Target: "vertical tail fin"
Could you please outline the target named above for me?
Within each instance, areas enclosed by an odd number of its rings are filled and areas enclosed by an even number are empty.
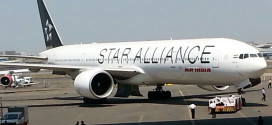
[[[54,25],[53,21],[51,20],[49,12],[48,13],[47,8],[43,1],[44,0],[37,0],[37,2],[39,10],[42,27],[42,31],[43,29],[44,36],[46,47],[46,49],[49,49],[57,47],[64,45],[63,44],[60,37],[59,37],[56,27]]]

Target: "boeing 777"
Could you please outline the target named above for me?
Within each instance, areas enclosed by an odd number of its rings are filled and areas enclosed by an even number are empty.
[[[1,62],[0,66],[13,66],[27,68],[31,71],[38,71],[41,69],[48,69],[53,70],[53,74],[68,74],[73,79],[76,90],[83,98],[84,103],[88,103],[94,100],[107,98],[113,90],[115,84],[119,84],[116,96],[127,97],[130,95],[140,95],[138,85],[155,85],[158,87],[155,90],[148,93],[148,99],[172,98],[170,91],[163,91],[162,86],[167,83],[175,84],[196,85],[202,89],[219,91],[227,89],[231,85],[235,85],[239,84],[246,85],[250,84],[255,85],[260,84],[260,77],[264,72],[267,65],[261,54],[253,47],[243,42],[236,40],[224,38],[191,39],[179,40],[143,41],[129,42],[99,43],[68,45],[64,45],[59,36],[56,28],[48,12],[43,0],[37,0],[46,47],[46,50],[40,53],[35,57],[26,56],[20,58],[28,58],[42,60],[43,63],[38,64],[12,63]],[[1,77],[2,84],[9,84],[9,77]]]

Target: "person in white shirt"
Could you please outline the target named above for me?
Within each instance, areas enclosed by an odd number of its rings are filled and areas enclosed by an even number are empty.
[[[263,93],[262,101],[266,101],[266,97],[264,88],[262,88],[262,95]]]
[[[212,118],[216,118],[216,113],[215,108],[216,110],[216,104],[215,103],[211,103],[210,105],[211,109]]]
[[[196,105],[194,104],[190,104],[189,107],[191,110],[192,119],[195,119],[195,111]]]

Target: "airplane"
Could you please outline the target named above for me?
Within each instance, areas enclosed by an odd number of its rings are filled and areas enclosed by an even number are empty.
[[[256,49],[262,53],[266,60],[267,59],[271,59],[272,55],[272,44],[271,43],[267,43],[265,44],[257,45],[253,46],[257,48]]]
[[[1,80],[0,85],[6,88],[9,87],[13,87],[15,88],[28,86],[39,84],[34,82],[33,81],[32,77],[23,76],[23,74],[21,73],[31,72],[27,69],[10,69],[8,70],[0,70],[0,72]],[[3,83],[10,83],[8,84],[1,84]]]
[[[34,83],[32,77],[26,77],[21,75],[23,74],[13,74],[11,75],[12,83],[9,85],[4,85],[0,84],[1,85],[6,88],[9,87],[17,88],[22,87],[34,85],[38,84],[39,83]]]
[[[112,92],[115,84],[119,85],[115,96],[120,97],[127,97],[131,95],[141,95],[138,85],[156,85],[157,87],[152,91],[148,92],[148,99],[167,99],[171,98],[171,92],[162,90],[165,83],[188,85],[196,85],[203,89],[213,91],[221,91],[226,90],[230,86],[239,84],[243,86],[250,85],[255,86],[261,82],[260,77],[265,71],[267,64],[263,57],[257,49],[241,41],[225,38],[213,38],[195,39],[173,40],[145,41],[125,42],[103,43],[80,44],[72,45],[64,45],[51,18],[46,6],[42,0],[37,0],[45,42],[46,50],[38,54],[38,56],[22,56],[19,58],[30,58],[44,61],[38,64],[24,63],[9,63],[1,62],[0,66],[13,66],[27,68],[31,71],[37,72],[41,69],[46,69],[53,70],[53,74],[65,75],[68,74],[74,81],[74,86],[78,94],[83,95],[83,102],[87,104],[99,100],[107,100],[107,98]],[[4,84],[11,84],[2,80],[9,77],[2,77],[1,82]]]
[[[8,60],[5,58],[0,58],[0,62]]]

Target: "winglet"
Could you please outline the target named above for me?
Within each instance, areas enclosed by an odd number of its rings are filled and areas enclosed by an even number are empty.
[[[59,37],[56,27],[55,27],[53,22],[48,11],[47,12],[47,8],[43,1],[44,0],[37,0],[37,2],[39,10],[42,27],[42,31],[43,29],[44,36],[46,47],[46,49],[49,49],[57,47],[64,45],[63,44],[60,37]]]

